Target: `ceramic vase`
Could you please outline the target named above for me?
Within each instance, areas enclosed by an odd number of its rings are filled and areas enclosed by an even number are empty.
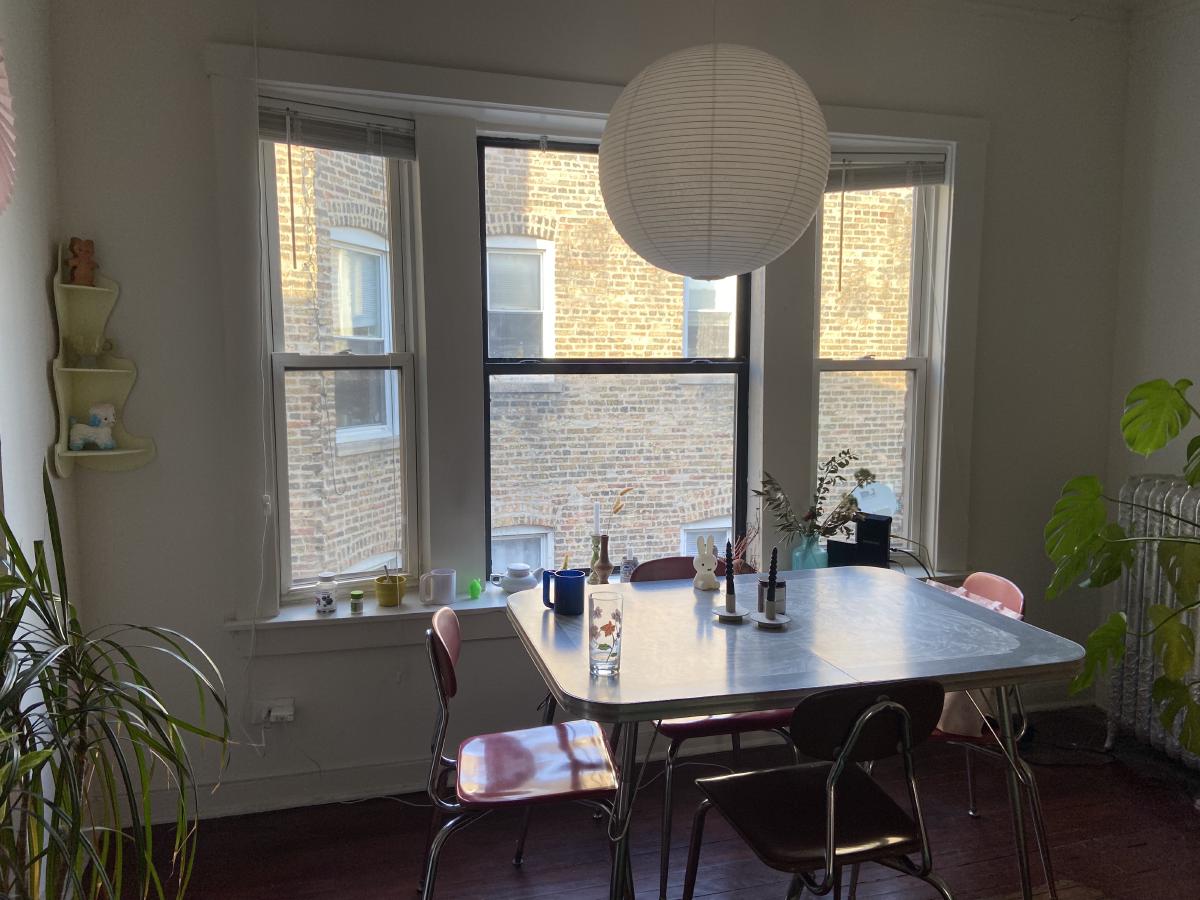
[[[824,568],[828,566],[828,557],[827,550],[821,546],[817,535],[808,535],[801,538],[801,543],[792,550],[792,566],[793,570]]]
[[[593,572],[597,579],[596,584],[609,584],[609,577],[613,571],[614,567],[609,557],[609,535],[601,535],[600,539],[599,556],[593,567]]]

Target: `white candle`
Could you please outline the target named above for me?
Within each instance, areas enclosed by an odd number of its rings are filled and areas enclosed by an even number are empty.
[[[600,503],[595,501],[593,511],[593,528],[592,535],[601,535],[600,526]]]
[[[726,612],[732,614],[736,612],[736,596],[734,591],[727,591],[726,596]]]

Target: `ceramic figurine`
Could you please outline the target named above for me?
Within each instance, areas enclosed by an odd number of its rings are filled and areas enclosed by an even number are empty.
[[[91,406],[87,423],[80,423],[74,417],[70,417],[70,425],[68,446],[71,451],[92,450],[113,450],[116,446],[112,431],[115,421],[115,406],[111,403],[99,403]]]
[[[719,590],[719,583],[716,577],[717,558],[715,552],[715,540],[711,538],[700,537],[697,542],[697,554],[694,558],[694,566],[696,573],[693,582],[694,588],[698,590],[709,591]]]
[[[67,282],[73,285],[94,286],[95,282],[95,271],[99,267],[94,257],[94,241],[73,237],[69,243],[69,249],[70,255],[67,261],[67,265],[69,277]]]

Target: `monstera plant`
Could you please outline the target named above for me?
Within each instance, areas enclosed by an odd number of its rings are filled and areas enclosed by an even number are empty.
[[[1196,636],[1183,615],[1200,605],[1200,523],[1183,515],[1153,510],[1173,521],[1181,533],[1162,536],[1129,533],[1114,519],[1121,506],[1139,507],[1110,495],[1095,476],[1080,476],[1066,483],[1044,532],[1046,551],[1056,568],[1046,596],[1053,598],[1074,584],[1095,588],[1110,584],[1150,554],[1170,589],[1148,608],[1149,628],[1136,636],[1149,639],[1161,673],[1152,686],[1152,696],[1162,725],[1190,751],[1200,753],[1200,705],[1197,701],[1198,680],[1193,674]],[[1188,395],[1192,381],[1156,379],[1137,386],[1128,394],[1120,425],[1125,442],[1131,451],[1148,456],[1176,440],[1200,413]],[[1129,626],[1124,612],[1115,612],[1086,641],[1085,666],[1071,687],[1077,692],[1088,688],[1099,674],[1124,656]],[[1200,485],[1200,437],[1198,433],[1188,442],[1183,475],[1191,486]]]
[[[215,666],[197,645],[178,632],[157,626],[115,625],[84,631],[68,598],[58,519],[49,477],[42,474],[56,578],[52,579],[46,547],[35,541],[31,556],[23,553],[7,521],[0,515],[0,818],[0,896],[21,900],[184,896],[194,848],[195,795],[193,769],[185,734],[216,743],[223,766],[229,735],[225,691]],[[197,690],[197,722],[175,714],[148,674],[152,659],[178,668]],[[151,793],[156,789],[172,799],[173,822],[163,830],[151,828]],[[205,725],[206,706],[215,725]],[[156,837],[168,845],[156,850]]]

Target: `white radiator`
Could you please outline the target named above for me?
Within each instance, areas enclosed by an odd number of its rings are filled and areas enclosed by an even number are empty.
[[[1118,730],[1124,731],[1194,768],[1200,768],[1200,756],[1182,750],[1177,739],[1162,727],[1151,699],[1152,684],[1162,671],[1152,655],[1150,638],[1136,636],[1150,628],[1147,610],[1151,604],[1172,602],[1173,590],[1156,562],[1156,544],[1139,545],[1134,565],[1119,581],[1119,605],[1129,619],[1125,658],[1113,669],[1109,724],[1110,745]],[[1169,513],[1200,522],[1200,487],[1192,488],[1181,477],[1160,475],[1140,475],[1128,479],[1120,491],[1119,522],[1129,535],[1168,536],[1178,534],[1197,534],[1198,530],[1168,517]],[[1200,632],[1200,610],[1190,610],[1182,618],[1195,632]],[[1200,677],[1199,661],[1194,675]]]

